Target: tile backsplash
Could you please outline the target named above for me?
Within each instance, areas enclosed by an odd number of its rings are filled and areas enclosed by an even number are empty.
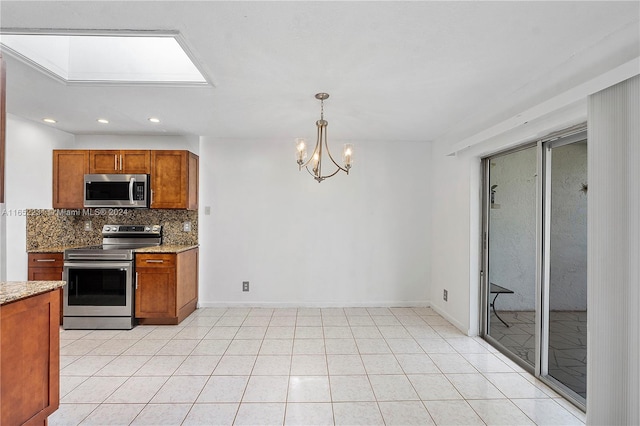
[[[88,209],[76,210],[54,209],[27,209],[26,250],[30,251],[52,247],[93,245],[100,244],[102,239],[101,231],[104,224],[125,225],[159,224],[163,226],[163,244],[193,245],[198,244],[198,211],[159,209]],[[183,232],[183,222],[191,222],[191,232]],[[85,224],[90,221],[91,231],[85,231]]]

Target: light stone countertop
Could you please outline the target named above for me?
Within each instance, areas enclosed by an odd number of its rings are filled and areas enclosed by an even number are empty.
[[[164,244],[159,246],[146,247],[135,249],[135,253],[179,253],[197,248],[200,246],[198,245],[186,245],[168,244]]]
[[[65,251],[63,250],[74,248],[84,247],[87,245],[72,245],[70,246],[57,246],[40,248],[32,249],[28,249],[27,252],[30,253],[62,253]]]
[[[0,282],[0,305],[2,305],[36,295],[60,288],[67,283],[64,281],[11,281],[7,282]]]
[[[146,247],[140,248],[134,250],[135,253],[179,253],[200,247],[198,244],[192,245],[168,244],[163,244],[159,246]],[[28,250],[28,253],[63,253],[65,249],[84,247],[85,246],[61,246],[51,247],[32,249]]]

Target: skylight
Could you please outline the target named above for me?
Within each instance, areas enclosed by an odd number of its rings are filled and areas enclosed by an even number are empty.
[[[163,35],[159,36],[110,34],[106,35],[78,34],[1,34],[0,41],[13,55],[35,67],[69,83],[97,83],[134,84],[138,83],[181,84],[208,84],[206,79],[174,36]]]

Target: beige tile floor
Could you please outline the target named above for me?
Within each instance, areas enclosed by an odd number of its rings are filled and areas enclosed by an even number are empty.
[[[197,311],[178,326],[139,326],[129,331],[91,331],[69,330],[61,332],[61,402],[59,410],[49,418],[49,425],[334,425],[404,425],[517,424],[564,425],[583,424],[585,415],[479,338],[467,337],[429,308],[204,308]]]
[[[587,343],[587,311],[549,311],[549,375],[558,380],[579,395],[586,399]],[[502,311],[498,313],[511,327],[507,327],[498,320],[493,313],[491,314],[490,335],[519,357],[533,366],[535,362],[535,311]]]

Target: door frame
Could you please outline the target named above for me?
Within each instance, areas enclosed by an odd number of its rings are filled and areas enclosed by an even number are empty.
[[[551,193],[551,155],[553,148],[581,141],[587,139],[586,122],[573,127],[552,133],[545,137],[524,143],[516,147],[492,153],[481,158],[481,199],[480,266],[480,320],[480,336],[508,358],[541,381],[581,410],[586,412],[586,400],[556,379],[548,375],[549,321],[549,315],[547,311],[549,306],[550,245]],[[536,290],[535,335],[535,365],[532,366],[510,351],[488,333],[488,327],[490,311],[489,304],[489,237],[490,199],[491,195],[490,184],[490,165],[491,159],[534,147],[536,147],[536,250],[536,275],[535,280]]]

